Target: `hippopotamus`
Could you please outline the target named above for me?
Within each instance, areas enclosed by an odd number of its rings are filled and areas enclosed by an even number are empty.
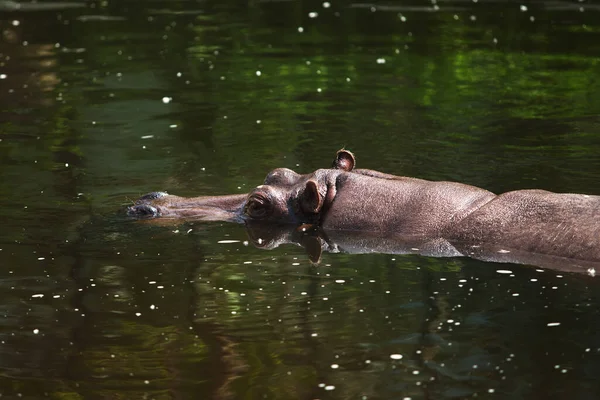
[[[302,231],[319,230],[319,237],[354,237],[349,252],[378,251],[392,253],[416,253],[432,256],[466,256],[494,261],[534,264],[570,265],[595,271],[595,267],[600,265],[600,195],[555,193],[539,189],[519,190],[496,194],[481,188],[457,182],[435,181],[392,175],[368,169],[356,169],[356,158],[349,150],[338,151],[331,167],[302,175],[285,168],[278,168],[268,173],[263,183],[247,194],[185,198],[161,192],[153,192],[143,196],[127,209],[128,214],[137,218],[169,218],[235,222],[253,226],[257,224],[284,225]],[[327,249],[340,248],[329,243]]]

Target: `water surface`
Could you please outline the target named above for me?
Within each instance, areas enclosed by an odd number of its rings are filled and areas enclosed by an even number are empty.
[[[461,181],[498,192],[526,187],[600,195],[600,7],[590,2],[562,1],[523,3],[508,1],[376,1],[369,3],[342,1],[108,1],[98,2],[0,3],[0,286],[0,393],[5,398],[168,399],[405,399],[505,398],[516,399],[595,399],[600,393],[600,302],[597,278],[584,274],[569,274],[522,265],[488,263],[462,258],[439,259],[417,256],[324,254],[319,266],[312,265],[302,248],[288,245],[269,251],[253,247],[242,226],[217,223],[148,224],[127,220],[120,211],[143,193],[160,189],[181,195],[243,193],[260,183],[270,168],[287,167],[303,173],[329,165],[335,151],[344,146],[356,153],[359,167],[428,179]]]

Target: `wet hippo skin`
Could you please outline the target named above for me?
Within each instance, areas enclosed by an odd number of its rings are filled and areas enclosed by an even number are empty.
[[[282,167],[271,171],[263,183],[248,194],[186,198],[155,192],[141,197],[128,210],[129,215],[140,218],[169,218],[246,223],[257,222],[316,227],[328,236],[335,236],[336,232],[355,232],[381,235],[412,243],[424,254],[438,256],[455,256],[464,255],[493,260],[497,258],[482,253],[481,248],[490,249],[499,254],[526,254],[528,259],[536,254],[568,260],[572,263],[583,262],[600,263],[600,196],[577,194],[559,194],[541,190],[518,190],[498,195],[480,188],[455,182],[439,182],[391,175],[367,169],[355,169],[355,156],[347,150],[339,150],[331,167],[303,175]],[[520,262],[506,255],[502,261]]]

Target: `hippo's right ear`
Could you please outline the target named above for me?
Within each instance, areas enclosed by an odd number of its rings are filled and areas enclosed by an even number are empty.
[[[332,167],[335,169],[340,169],[349,172],[353,170],[355,166],[355,156],[349,150],[341,149],[336,153],[336,157],[333,163]]]
[[[300,201],[301,210],[306,213],[311,214],[317,214],[321,210],[323,203],[323,198],[319,192],[317,183],[313,180],[308,180],[304,189],[300,196],[301,196]]]

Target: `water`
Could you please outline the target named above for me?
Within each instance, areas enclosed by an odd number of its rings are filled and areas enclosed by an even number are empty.
[[[329,165],[336,150],[344,146],[356,153],[359,167],[430,179],[462,181],[497,192],[532,187],[564,192],[600,194],[600,8],[592,2],[560,1],[525,3],[502,1],[375,2],[367,3],[307,1],[108,1],[100,3],[0,3],[0,280],[0,394],[7,398],[88,398],[449,399],[470,397],[524,399],[593,399],[600,394],[600,326],[598,278],[509,264],[495,264],[462,258],[440,259],[416,256],[324,254],[319,266],[311,265],[303,248],[287,245],[269,251],[252,246],[242,226],[217,223],[148,224],[127,220],[120,211],[140,194],[160,189],[181,195],[243,193],[258,184],[272,167],[287,167],[302,172]]]

